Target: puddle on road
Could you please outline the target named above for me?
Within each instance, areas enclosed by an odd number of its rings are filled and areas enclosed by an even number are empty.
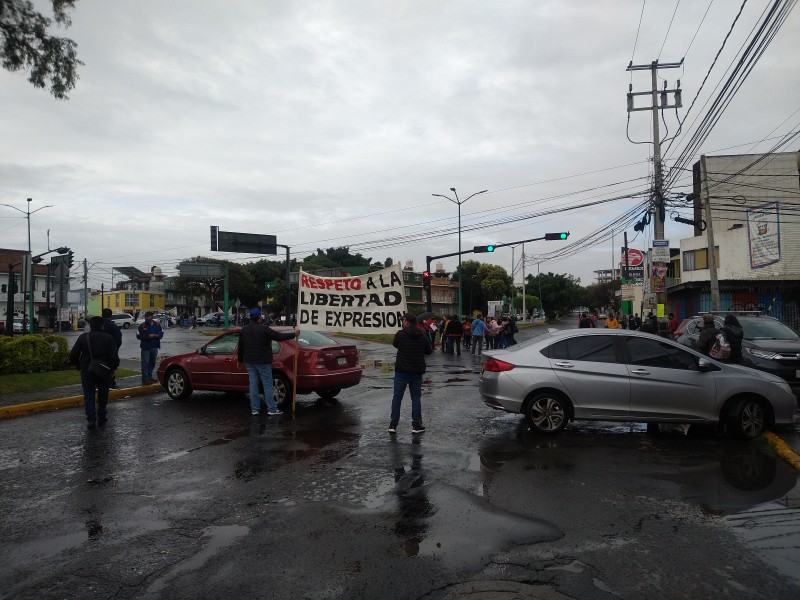
[[[435,558],[447,569],[473,569],[485,564],[495,555],[515,545],[530,544],[559,539],[564,534],[552,524],[494,507],[484,499],[452,486],[424,483],[424,471],[411,471],[395,475],[394,491],[384,495],[382,506],[376,507],[376,502],[371,502],[368,508],[375,507],[380,510],[393,510],[396,515],[392,529],[400,541],[396,551],[405,556],[427,556]],[[386,493],[389,484],[379,487]]]

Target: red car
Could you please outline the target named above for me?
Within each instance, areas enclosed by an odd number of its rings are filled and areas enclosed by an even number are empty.
[[[237,365],[237,349],[240,329],[233,329],[217,336],[194,352],[162,359],[157,371],[158,380],[172,399],[183,399],[189,397],[194,390],[209,390],[230,391],[247,393],[249,389],[249,379],[245,364]],[[361,380],[363,368],[359,363],[359,354],[355,345],[342,345],[316,331],[301,331],[299,342],[297,394],[317,393],[321,398],[333,398],[344,388],[357,385]],[[291,405],[295,346],[295,339],[280,341],[272,341],[273,361],[272,365],[274,398],[280,407]],[[273,327],[278,331],[290,331],[291,327]]]

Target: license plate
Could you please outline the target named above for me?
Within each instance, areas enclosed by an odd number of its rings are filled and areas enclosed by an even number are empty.
[[[337,360],[337,365],[340,366],[346,366],[347,364],[347,358],[345,357],[338,357]]]

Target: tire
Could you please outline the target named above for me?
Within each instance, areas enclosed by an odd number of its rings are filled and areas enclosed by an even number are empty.
[[[273,372],[273,392],[274,398],[279,408],[284,409],[291,406],[292,400],[292,385],[288,378],[283,373]]]
[[[741,439],[749,440],[758,436],[764,431],[766,423],[766,414],[763,406],[760,401],[754,398],[745,398],[737,403],[728,420],[728,428],[732,435]]]
[[[316,393],[322,398],[328,400],[335,398],[341,391],[341,388],[326,388],[324,389],[316,390]]]
[[[530,399],[525,406],[524,413],[525,418],[532,431],[547,435],[556,434],[565,428],[569,420],[568,410],[564,401],[558,394],[550,393],[540,393]]]
[[[181,400],[188,398],[192,392],[192,388],[187,375],[182,369],[175,368],[167,372],[165,382],[165,386],[168,394],[172,399]]]
[[[126,322],[121,326],[125,329],[129,329],[130,327],[130,323]]]

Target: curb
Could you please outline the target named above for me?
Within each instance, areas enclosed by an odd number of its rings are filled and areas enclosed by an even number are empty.
[[[800,471],[800,455],[783,440],[778,436],[771,432],[766,432],[765,435],[767,439],[773,446],[778,455],[791,465],[795,470]]]
[[[83,406],[85,398],[81,395],[13,405],[0,408],[0,419],[6,419],[66,408]],[[152,384],[130,388],[114,389],[109,391],[109,402],[154,393],[164,389],[160,384]]]

